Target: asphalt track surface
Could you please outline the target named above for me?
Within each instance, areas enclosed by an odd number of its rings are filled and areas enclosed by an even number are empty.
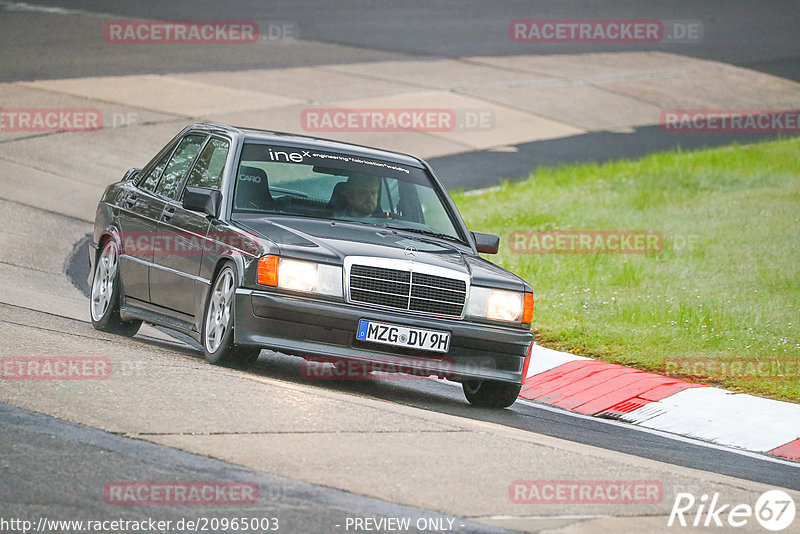
[[[259,499],[256,505],[226,506],[222,512],[218,506],[160,506],[155,511],[145,506],[120,506],[113,519],[141,520],[146,517],[175,524],[182,519],[199,522],[204,518],[228,518],[267,519],[270,526],[277,517],[278,531],[315,533],[343,529],[349,516],[408,517],[415,523],[420,520],[452,521],[461,533],[508,532],[508,531],[438,513],[395,504],[249,469],[171,448],[128,438],[0,404],[0,454],[8,464],[0,491],[0,500],[6,504],[1,517],[23,516],[23,510],[38,507],[45,518],[83,521],[109,517],[108,508],[101,491],[109,481],[124,480],[134,474],[137,479],[154,481],[221,480],[258,486]]]
[[[683,0],[670,2],[623,0],[564,2],[560,0],[541,1],[461,2],[454,0],[401,2],[381,0],[323,2],[303,0],[287,3],[235,0],[223,2],[204,0],[188,2],[117,2],[109,0],[43,0],[28,4],[74,10],[79,21],[48,26],[45,40],[31,11],[31,26],[8,25],[0,20],[0,37],[4,51],[4,81],[118,74],[198,71],[359,61],[370,55],[376,59],[428,56],[433,57],[491,56],[535,53],[552,54],[631,50],[658,50],[729,63],[800,81],[800,13],[795,2],[781,0],[706,2]],[[299,39],[341,45],[338,54],[292,57],[255,55],[233,47],[215,54],[209,47],[190,47],[173,56],[163,57],[158,50],[140,50],[133,54],[110,54],[98,45],[98,33],[82,31],[96,16],[172,20],[254,20],[260,23],[294,23]],[[640,44],[538,44],[512,43],[507,36],[509,22],[516,19],[645,19],[701,21],[704,33],[700,42]]]
[[[725,447],[714,447],[696,440],[682,439],[666,433],[651,432],[626,424],[576,414],[538,402],[520,399],[510,409],[502,410],[476,409],[466,404],[460,384],[428,379],[391,380],[377,378],[363,381],[330,381],[319,387],[350,394],[361,395],[441,413],[496,423],[511,427],[664,462],[792,489],[800,490],[800,463],[777,459],[758,454],[751,454]],[[249,369],[241,371],[306,385],[314,382],[302,376],[300,358],[263,350],[258,363]],[[68,263],[68,273],[73,282],[88,298],[89,289],[86,283],[88,271],[83,256],[89,236],[76,246],[76,250]],[[186,344],[185,350],[202,359],[202,348],[190,338],[179,334],[169,333]]]
[[[152,73],[169,73],[317,65],[368,61],[529,54],[541,55],[625,51],[661,51],[724,62],[800,81],[800,13],[795,2],[763,1],[756,6],[749,1],[701,2],[608,1],[604,2],[521,1],[464,3],[455,1],[421,2],[363,1],[324,2],[302,1],[283,4],[256,1],[120,2],[97,0],[47,0],[28,2],[0,1],[0,45],[4,51],[2,81]],[[539,166],[640,157],[650,152],[677,149],[698,149],[738,142],[744,144],[781,136],[777,134],[724,133],[668,133],[656,126],[637,128],[632,133],[598,132],[552,140],[516,145],[513,152],[480,151],[429,160],[449,189],[472,189],[490,186],[500,181],[524,178]],[[169,48],[138,45],[108,49],[97,27],[116,18],[175,20],[253,20],[263,28],[288,26],[290,36],[329,47],[274,47],[267,53],[246,45],[200,45]],[[560,43],[516,43],[508,38],[509,22],[518,19],[643,19],[702,24],[702,37],[699,41],[636,44]],[[2,17],[2,9],[12,10],[18,17]],[[19,14],[26,21],[19,25]]]
[[[794,2],[703,2],[574,2],[517,2],[464,4],[453,2],[295,2],[281,6],[260,2],[195,2],[189,3],[85,1],[0,2],[26,14],[24,24],[0,11],[0,46],[3,50],[2,81],[142,73],[185,72],[293,66],[404,58],[531,53],[529,45],[509,42],[506,35],[509,20],[520,18],[589,19],[636,18],[704,21],[704,39],[698,43],[642,46],[641,50],[661,50],[730,63],[800,81],[800,12]],[[53,511],[81,511],[89,517],[97,498],[84,492],[105,480],[136,471],[138,479],[210,476],[217,479],[258,481],[276,492],[264,514],[282,514],[307,532],[324,531],[347,512],[391,516],[421,516],[427,512],[245,469],[222,462],[72,424],[4,405],[0,407],[0,454],[14,470],[6,470],[0,496],[4,502],[35,503]],[[787,488],[800,489],[799,469],[790,463],[635,429],[622,424],[579,416],[525,400],[502,412],[471,409],[465,402],[459,387],[430,380],[384,381],[328,383],[317,387],[498,424],[674,464]],[[320,52],[317,46],[259,58],[242,49],[188,47],[163,58],[162,51],[141,49],[111,55],[98,45],[96,32],[84,31],[101,20],[116,17],[184,20],[251,19],[266,23],[280,21],[297,24],[300,39],[335,45]],[[697,135],[681,140],[663,135],[657,127],[645,127],[630,133],[601,132],[519,146],[514,155],[478,152],[435,159],[431,161],[452,187],[482,187],[502,178],[522,176],[539,165],[633,157],[679,145],[688,148],[730,143],[732,136]],[[301,382],[298,359],[265,352],[254,369],[240,372],[260,374],[291,382]],[[619,45],[553,45],[537,48],[536,53],[547,54],[619,50]],[[85,257],[80,253],[69,264],[69,274],[77,286],[85,285]],[[40,17],[41,5],[68,9],[59,25]],[[165,519],[185,516],[185,510],[160,509]],[[465,531],[488,532],[491,527],[463,522]],[[45,467],[62,457],[69,464],[54,470]],[[753,135],[738,138],[742,143],[762,139]],[[202,358],[198,349],[181,348]],[[73,493],[64,503],[65,487]]]

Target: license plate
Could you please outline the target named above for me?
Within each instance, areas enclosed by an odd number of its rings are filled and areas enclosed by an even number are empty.
[[[359,323],[356,338],[359,340],[436,352],[447,352],[449,348],[450,332],[413,328],[361,319]]]

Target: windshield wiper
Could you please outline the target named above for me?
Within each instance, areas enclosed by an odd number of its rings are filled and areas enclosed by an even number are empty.
[[[421,234],[429,236],[465,244],[461,239],[453,236],[432,230],[395,225],[385,222],[384,227],[408,232]]]

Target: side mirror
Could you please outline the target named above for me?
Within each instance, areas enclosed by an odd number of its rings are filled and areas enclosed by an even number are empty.
[[[183,208],[193,211],[204,213],[213,217],[217,218],[219,214],[219,209],[221,205],[222,197],[220,190],[193,186],[187,186],[184,192],[182,203]]]
[[[496,235],[478,232],[471,232],[476,244],[477,251],[481,253],[494,254],[498,253],[500,238]]]
[[[138,174],[141,170],[141,168],[130,168],[124,175],[122,181],[128,181],[134,179]]]

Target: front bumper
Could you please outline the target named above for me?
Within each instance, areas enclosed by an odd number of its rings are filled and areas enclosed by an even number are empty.
[[[527,350],[533,339],[533,333],[525,330],[409,314],[389,309],[377,309],[362,307],[347,303],[326,301],[297,296],[290,296],[240,288],[236,291],[234,342],[241,345],[258,346],[309,358],[338,360],[343,359],[379,363],[403,361],[404,367],[412,368],[420,374],[430,374],[457,380],[468,378],[488,379],[521,384]],[[443,330],[451,333],[449,352],[443,354],[361,341],[354,339],[360,318],[431,330]]]

